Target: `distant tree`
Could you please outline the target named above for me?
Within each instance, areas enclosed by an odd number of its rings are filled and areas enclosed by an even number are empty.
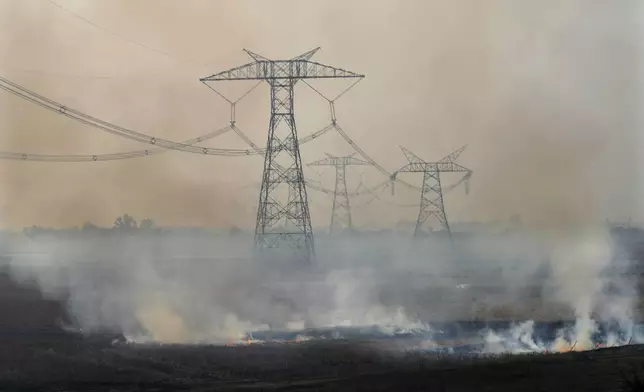
[[[149,230],[155,227],[155,222],[151,219],[147,218],[142,220],[139,227],[144,230]]]
[[[84,232],[93,231],[99,228],[91,222],[85,222],[83,226],[82,227],[82,231]]]
[[[114,223],[114,228],[116,229],[129,230],[136,229],[138,226],[136,220],[131,216],[127,214],[125,214],[122,216],[117,217]]]

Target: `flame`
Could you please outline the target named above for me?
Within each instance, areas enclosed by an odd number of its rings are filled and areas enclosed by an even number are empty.
[[[564,353],[574,351],[578,350],[577,349],[577,342],[575,342],[571,343],[565,340],[561,339],[557,339],[551,349],[552,352],[560,353]]]
[[[550,349],[551,352],[563,353],[570,352],[579,352],[584,351],[601,348],[601,343],[599,342],[595,343],[588,341],[587,342],[575,341],[571,343],[562,338],[560,338],[555,341],[553,345]]]

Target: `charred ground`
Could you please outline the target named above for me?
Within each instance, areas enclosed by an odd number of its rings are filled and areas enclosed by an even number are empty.
[[[644,366],[644,347],[633,346],[579,353],[473,358],[466,356],[456,357],[425,353],[404,353],[389,346],[380,346],[370,342],[335,341],[272,345],[253,345],[234,347],[210,346],[146,346],[117,343],[98,337],[87,338],[51,332],[13,334],[2,338],[3,349],[0,359],[2,374],[0,386],[3,390],[60,391],[107,391],[176,391],[180,390],[203,391],[228,390],[372,390],[493,391],[541,390],[556,391],[622,391],[627,379]]]

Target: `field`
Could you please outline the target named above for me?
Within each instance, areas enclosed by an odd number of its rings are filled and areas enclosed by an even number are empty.
[[[98,334],[85,337],[62,330],[55,325],[66,317],[62,303],[42,299],[37,291],[17,287],[5,278],[2,282],[2,309],[4,315],[0,329],[0,389],[29,391],[160,391],[283,390],[362,390],[503,391],[532,390],[565,391],[621,391],[626,379],[644,367],[644,346],[632,346],[564,354],[479,357],[404,350],[411,343],[409,339],[367,340],[317,340],[294,343],[223,346],[141,345],[125,343],[118,335]]]
[[[260,390],[315,391],[319,390],[470,391],[622,391],[629,378],[644,372],[644,346],[633,345],[582,352],[484,356],[462,353],[442,354],[435,351],[417,349],[422,341],[412,336],[373,339],[345,334],[339,339],[316,339],[298,342],[291,336],[286,343],[256,343],[232,345],[163,345],[126,343],[120,334],[104,333],[80,335],[59,327],[70,322],[64,298],[46,300],[35,285],[18,285],[4,275],[0,275],[0,374],[0,390],[42,391],[183,391]],[[424,293],[410,291],[406,293],[382,289],[379,301],[402,303],[409,309],[432,301],[438,294],[430,290]],[[483,324],[488,325],[513,319],[516,312],[484,311],[477,322],[465,318],[458,331],[445,339],[464,337],[463,325],[475,331]],[[103,271],[98,276],[76,269],[77,276],[97,279],[91,281],[98,291],[120,286],[113,281],[121,275]],[[206,288],[212,275],[207,263],[192,265],[187,281]],[[482,275],[471,281],[466,296],[476,299],[492,294],[494,284],[488,285]],[[640,259],[640,236],[634,239],[638,246],[629,246],[631,252]],[[175,276],[180,272],[164,267],[157,270]],[[426,286],[433,290],[440,285],[434,282]],[[416,302],[406,304],[409,298],[421,298]],[[638,271],[630,270],[625,274],[638,275]],[[447,300],[446,292],[440,294],[443,301]],[[477,310],[468,307],[463,314]],[[539,299],[535,307],[543,305]],[[253,292],[256,298],[262,292]]]

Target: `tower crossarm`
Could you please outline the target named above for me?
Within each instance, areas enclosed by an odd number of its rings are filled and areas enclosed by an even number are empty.
[[[269,80],[312,79],[349,78],[362,78],[365,76],[347,70],[311,61],[299,57],[291,60],[264,60],[262,59],[199,79],[203,82],[216,81],[249,80]]]
[[[392,177],[395,177],[397,173],[406,172],[426,172],[430,171],[437,172],[459,172],[470,173],[471,170],[459,164],[453,162],[445,161],[438,161],[440,162],[426,163],[410,163],[397,171]]]
[[[414,237],[420,237],[423,231],[422,227],[430,217],[434,217],[446,232],[451,243],[453,244],[453,239],[444,204],[444,190],[441,179],[441,173],[465,173],[462,179],[456,184],[465,183],[467,193],[468,189],[469,180],[472,174],[471,170],[454,162],[464,150],[466,146],[461,147],[442,159],[436,162],[426,162],[410,151],[401,146],[403,152],[409,163],[391,175],[391,186],[392,194],[394,194],[394,182],[398,173],[423,173],[423,183],[421,189],[419,211],[414,232]]]
[[[462,153],[467,147],[467,145],[464,145],[440,160],[438,161],[441,162],[454,162]]]
[[[436,162],[427,162],[420,158],[415,154],[404,147],[400,146],[409,163],[398,170],[392,173],[390,177],[392,194],[395,193],[394,183],[399,173],[433,173],[433,175],[450,172],[455,173],[465,173],[463,180],[467,185],[472,175],[472,170],[454,162],[468,146],[464,145],[447,156]]]
[[[337,157],[328,155],[328,158],[326,158],[312,162],[307,165],[311,166],[371,166],[371,163],[351,156]]]

